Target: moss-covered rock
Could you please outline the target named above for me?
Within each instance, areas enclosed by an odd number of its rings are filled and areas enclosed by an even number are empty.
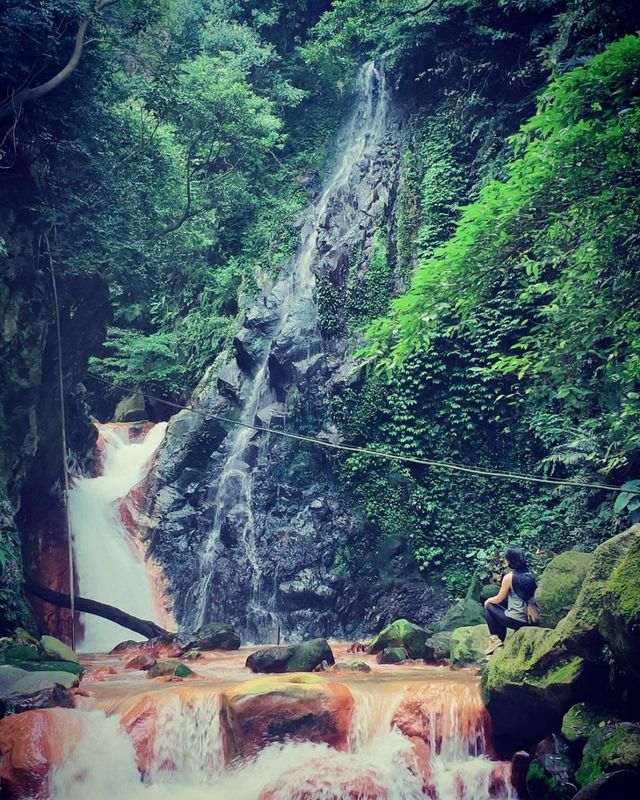
[[[624,800],[640,796],[640,773],[632,770],[620,770],[602,776],[592,783],[583,788],[574,796],[573,800]]]
[[[310,672],[325,662],[329,665],[336,663],[333,653],[326,639],[320,638],[292,645],[263,648],[251,654],[247,659],[245,665],[254,672],[269,673],[298,672]]]
[[[11,645],[4,650],[4,657],[7,663],[21,661],[40,661],[41,657],[41,653],[36,645],[28,644],[19,644],[17,645]]]
[[[146,410],[144,396],[137,394],[129,394],[117,403],[112,422],[136,422],[148,419],[148,415]]]
[[[40,645],[41,649],[47,658],[53,660],[80,663],[77,654],[71,648],[55,637],[47,635],[43,635],[40,640]]]
[[[624,669],[634,681],[640,681],[640,525],[634,527],[636,533],[626,553],[612,571],[605,585],[606,602],[600,618],[599,630],[612,652]]]
[[[569,612],[576,600],[587,572],[593,560],[593,554],[573,551],[566,551],[558,555],[549,562],[540,579],[536,594],[536,600],[539,607],[541,616],[540,623],[543,627],[551,628],[556,626]]]
[[[526,788],[530,800],[571,800],[575,793],[574,775],[572,763],[567,756],[559,754],[545,754],[533,760],[528,769],[526,779]]]
[[[83,670],[82,666],[75,662],[46,660],[48,661],[35,661],[7,660],[7,663],[22,669],[29,671],[62,672],[68,672],[78,676],[82,674]]]
[[[487,646],[489,637],[488,629],[486,624],[461,627],[452,632],[450,643],[450,666],[456,668],[482,663],[486,657],[484,652]]]
[[[491,717],[496,743],[500,749],[530,749],[531,745],[560,727],[563,716],[572,705],[589,697],[595,680],[601,676],[583,659],[566,651],[555,630],[525,626],[506,639],[505,645],[493,654],[483,672],[483,694]]]
[[[449,659],[452,635],[452,631],[441,631],[426,639],[423,657],[429,663],[438,663]]]
[[[584,787],[593,782],[604,773],[627,769],[640,770],[640,723],[621,722],[616,724],[603,726],[594,730],[586,741],[580,766],[575,774],[580,785]]]
[[[446,631],[451,631],[457,628],[476,625],[484,623],[485,619],[482,605],[478,602],[472,599],[462,599],[457,601],[450,607],[436,624],[434,628],[435,632]]]
[[[479,598],[481,603],[484,603],[488,599],[497,595],[500,588],[498,584],[494,583],[490,583],[485,585],[481,587]]]
[[[620,721],[615,713],[611,710],[590,702],[582,702],[571,707],[564,716],[562,722],[561,733],[570,744],[582,747],[590,736],[598,727]]]
[[[423,655],[425,643],[430,634],[427,630],[404,619],[398,619],[384,629],[372,639],[368,649],[368,653],[375,654],[387,648],[404,648],[410,658],[419,658]]]
[[[378,653],[376,659],[379,664],[395,664],[404,662],[407,658],[407,653],[405,649],[400,647],[388,647]]]
[[[555,627],[559,637],[570,652],[592,662],[600,663],[602,658],[602,649],[605,641],[600,630],[600,623],[609,598],[608,582],[617,565],[622,561],[640,531],[640,525],[636,525],[624,532],[604,542],[593,552],[593,559],[582,584],[580,591],[572,608],[564,619]]]
[[[165,659],[157,662],[147,670],[147,674],[148,678],[155,678],[164,676],[168,676],[182,678],[188,677],[195,674],[186,664],[177,659]]]

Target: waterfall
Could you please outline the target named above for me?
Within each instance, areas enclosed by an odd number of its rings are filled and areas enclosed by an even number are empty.
[[[154,619],[158,616],[150,580],[143,558],[136,548],[119,515],[119,504],[144,477],[151,459],[163,440],[167,425],[160,423],[142,430],[141,437],[130,440],[130,427],[125,425],[98,425],[102,447],[102,475],[93,478],[85,477],[77,479],[69,495],[69,507],[73,540],[74,560],[79,594],[84,597],[114,605],[129,613],[144,619]],[[79,647],[86,652],[107,651],[124,639],[140,639],[144,638],[116,624],[93,615],[82,615],[83,637]]]
[[[307,741],[286,741],[265,746],[253,759],[225,762],[217,694],[207,687],[164,688],[158,703],[149,771],[141,784],[132,743],[115,717],[107,717],[100,711],[72,712],[81,715],[82,735],[70,736],[64,761],[50,775],[50,800],[110,800],[114,797],[126,797],[132,800],[167,800],[178,796],[184,800],[220,800],[232,796],[248,800],[404,800],[516,800],[510,784],[509,764],[489,759],[487,716],[476,685],[469,685],[468,678],[391,685],[370,676],[355,692],[356,712],[350,746],[346,752]],[[274,697],[273,715],[276,723],[278,708]]]
[[[378,155],[387,135],[390,96],[383,69],[370,61],[360,70],[356,85],[354,110],[339,142],[339,157],[319,196],[309,208],[298,251],[270,293],[263,295],[248,313],[245,325],[236,338],[240,345],[251,337],[262,314],[268,322],[268,333],[263,342],[248,354],[244,351],[237,353],[237,365],[242,371],[242,406],[239,421],[268,427],[274,414],[285,413],[287,397],[292,385],[299,383],[323,358],[322,338],[318,326],[318,313],[315,295],[316,275],[337,241],[342,248],[352,245],[362,230],[362,220],[372,216],[357,198],[347,198],[347,189],[352,183],[367,183],[374,158]],[[217,615],[214,579],[222,529],[234,529],[233,541],[238,550],[235,560],[248,574],[244,633],[257,640],[270,640],[279,621],[275,606],[275,591],[265,592],[265,567],[257,539],[254,506],[255,466],[265,445],[265,437],[248,428],[238,427],[227,437],[223,459],[216,465],[215,486],[211,500],[213,519],[206,536],[198,574],[183,605],[183,626],[194,629]],[[278,373],[283,371],[281,352],[285,349],[287,368],[292,375],[288,386],[278,385]],[[371,177],[368,195],[369,201],[376,182]],[[333,247],[326,239],[330,228],[334,239]],[[342,251],[336,251],[334,259],[339,260]]]

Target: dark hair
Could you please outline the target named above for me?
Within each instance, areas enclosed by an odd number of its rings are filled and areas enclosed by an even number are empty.
[[[519,548],[508,547],[505,551],[504,557],[507,561],[510,568],[517,572],[526,572],[528,568],[525,554],[523,550]]]

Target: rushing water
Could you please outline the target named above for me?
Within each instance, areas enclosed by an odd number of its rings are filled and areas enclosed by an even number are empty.
[[[487,714],[481,701],[475,676],[412,664],[386,668],[373,664],[372,674],[334,673],[325,678],[346,685],[356,701],[347,749],[343,751],[305,740],[273,742],[247,760],[225,758],[223,727],[221,723],[221,698],[229,687],[252,677],[241,668],[247,652],[216,656],[196,666],[202,680],[175,684],[151,683],[138,673],[121,673],[106,683],[92,684],[97,696],[88,702],[95,710],[68,712],[81,715],[83,734],[68,743],[66,758],[50,777],[50,800],[112,800],[119,797],[129,800],[229,800],[421,800],[516,800],[509,781],[509,765],[492,759]],[[153,740],[143,781],[137,768],[134,746],[118,719],[126,720],[131,709],[138,707],[142,697],[155,712]],[[262,712],[273,716],[274,725],[279,724],[282,699],[275,694],[273,704]],[[147,711],[142,714],[144,732],[149,730]]]
[[[110,604],[143,619],[155,619],[157,615],[152,586],[143,558],[136,548],[119,516],[119,504],[145,475],[150,460],[162,442],[166,429],[166,423],[160,423],[141,432],[140,438],[129,440],[130,426],[98,425],[103,444],[102,457],[102,475],[92,478],[79,478],[68,496],[73,538],[74,559],[79,595]],[[124,639],[143,639],[117,624],[93,615],[83,615],[82,622],[84,633],[80,648],[87,652],[106,651]]]
[[[271,410],[279,407],[282,399],[273,387],[270,358],[283,338],[299,344],[292,358],[298,382],[322,356],[322,341],[317,324],[317,308],[315,296],[315,269],[319,260],[326,257],[326,247],[321,242],[331,219],[337,241],[346,242],[361,225],[363,211],[356,202],[344,200],[351,182],[365,180],[386,136],[390,97],[383,70],[372,61],[363,66],[358,76],[354,111],[340,141],[337,162],[321,193],[310,208],[297,254],[269,295],[261,299],[266,307],[275,308],[275,321],[252,374],[246,376],[241,422],[269,424]],[[235,529],[242,562],[251,568],[246,634],[259,641],[269,640],[278,624],[273,596],[265,596],[262,566],[257,546],[253,502],[254,468],[264,441],[249,428],[237,427],[226,445],[225,457],[219,470],[213,503],[215,512],[200,565],[200,574],[192,590],[185,623],[194,630],[210,618],[213,566],[223,525],[232,525]]]

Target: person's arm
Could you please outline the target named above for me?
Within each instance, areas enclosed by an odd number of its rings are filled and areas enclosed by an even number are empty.
[[[512,585],[512,574],[511,572],[503,577],[500,589],[497,595],[486,600],[484,604],[485,606],[492,604],[496,604],[501,605],[507,598]]]

